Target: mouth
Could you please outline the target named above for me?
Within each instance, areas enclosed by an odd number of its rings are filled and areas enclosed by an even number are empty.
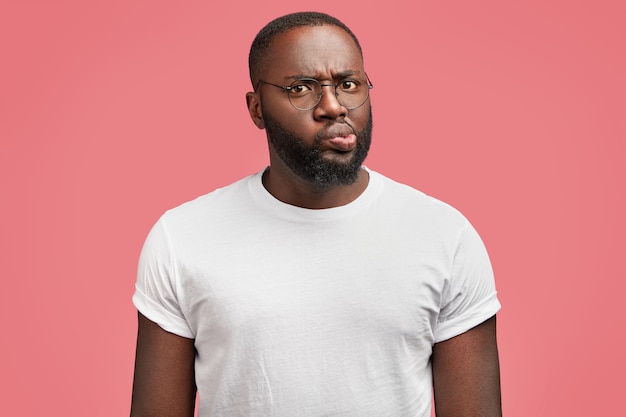
[[[344,153],[352,151],[357,146],[357,137],[352,127],[347,124],[334,124],[322,131],[318,136],[321,141],[327,144],[332,150]]]
[[[347,152],[351,151],[356,147],[357,139],[355,134],[349,134],[346,136],[337,136],[327,139],[327,142],[336,150],[342,152]]]

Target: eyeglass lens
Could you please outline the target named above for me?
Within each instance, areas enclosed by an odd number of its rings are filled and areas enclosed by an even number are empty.
[[[289,99],[293,106],[302,110],[308,110],[314,108],[320,102],[323,92],[321,83],[314,79],[300,79],[291,84],[289,90]],[[356,79],[346,79],[341,81],[337,84],[323,84],[323,86],[335,87],[335,94],[337,99],[340,104],[348,109],[354,109],[364,104],[368,97],[369,93],[369,86],[367,82]]]

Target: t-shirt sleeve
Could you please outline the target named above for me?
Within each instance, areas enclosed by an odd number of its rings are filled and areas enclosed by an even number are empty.
[[[444,341],[467,331],[483,322],[497,313],[501,307],[496,291],[492,267],[484,244],[476,231],[467,221],[459,236],[458,242],[454,256],[451,276],[445,282],[442,295],[442,303],[434,334],[436,342]]]
[[[180,307],[182,294],[178,277],[175,258],[163,218],[161,218],[154,226],[145,240],[139,259],[137,278],[135,288],[135,292],[132,298],[133,303],[140,313],[150,320],[156,323],[165,330],[183,337],[193,338],[194,335],[188,324]]]

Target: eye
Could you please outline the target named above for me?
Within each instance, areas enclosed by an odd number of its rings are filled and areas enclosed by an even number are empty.
[[[340,82],[338,86],[342,91],[353,91],[358,89],[359,87],[359,82],[356,80],[347,79]]]
[[[314,87],[312,82],[305,80],[301,80],[296,82],[290,86],[290,93],[299,95],[303,95],[308,93],[314,90]]]

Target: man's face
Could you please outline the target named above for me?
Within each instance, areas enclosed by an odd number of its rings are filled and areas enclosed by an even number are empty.
[[[369,100],[356,109],[348,110],[337,101],[334,87],[323,87],[323,95],[318,105],[313,109],[304,111],[296,109],[290,104],[287,93],[278,88],[261,83],[259,87],[262,115],[269,142],[272,167],[278,165],[318,188],[327,188],[336,185],[349,185],[356,181],[362,164],[367,155],[371,141],[372,118]],[[263,81],[285,86],[289,85],[299,78],[315,78],[323,84],[336,84],[347,76],[366,80],[361,56],[351,36],[338,27],[327,25],[323,26],[297,28],[277,36],[273,41],[268,65],[262,76]]]

